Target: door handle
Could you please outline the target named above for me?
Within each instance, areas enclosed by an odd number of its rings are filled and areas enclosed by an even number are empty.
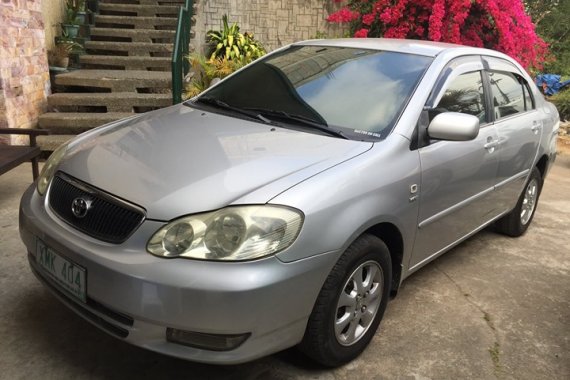
[[[541,124],[539,122],[535,121],[533,121],[533,126],[531,127],[531,131],[536,134],[537,134],[540,129]]]
[[[494,140],[490,141],[485,144],[484,143],[484,148],[489,150],[494,148],[498,146],[499,142],[498,140]]]

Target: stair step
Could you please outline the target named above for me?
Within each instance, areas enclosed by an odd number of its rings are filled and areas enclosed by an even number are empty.
[[[78,134],[110,122],[132,116],[134,113],[112,113],[77,113],[55,112],[51,112],[40,115],[38,123],[41,128],[49,129],[52,134],[57,135],[62,135]]]
[[[178,14],[180,7],[175,5],[150,5],[128,4],[104,3],[99,3],[99,11],[112,12],[119,12],[134,13],[138,16],[146,17],[163,16],[167,15],[175,17]]]
[[[150,29],[150,27],[161,26],[169,26],[175,28],[177,24],[177,19],[168,17],[142,17],[122,16],[100,15],[95,15],[95,25],[104,24],[124,25],[133,26],[138,29],[140,28],[145,29]]]
[[[44,136],[37,136],[37,143],[41,150],[47,152],[52,152],[58,148],[61,145],[77,136],[75,135],[48,135]]]
[[[132,42],[100,41],[86,41],[84,47],[88,50],[93,50],[116,51],[127,52],[131,55],[147,55],[150,53],[171,53],[173,49],[173,44],[163,43]]]
[[[150,88],[154,88],[169,89],[171,84],[171,73],[162,71],[124,70],[89,70],[84,69],[57,75],[54,82],[59,85],[70,86],[83,86],[101,88],[108,88],[115,92],[136,92],[137,89]]]
[[[112,28],[106,28],[92,27],[90,30],[91,37],[111,37],[130,38],[132,42],[152,42],[152,39],[169,39],[171,42],[175,36],[175,31],[171,30],[138,29]]]
[[[123,93],[118,92],[114,93],[58,93],[48,96],[48,105],[55,107],[60,106],[103,106],[107,107],[107,112],[132,112],[134,107],[145,107],[160,108],[172,105],[172,99],[171,94],[151,94]]]
[[[171,67],[171,58],[167,57],[155,57],[133,56],[118,56],[96,55],[89,55],[85,54],[80,56],[80,60],[81,64],[95,65],[114,66],[124,68],[127,70],[139,70],[158,69],[162,69],[169,71]]]

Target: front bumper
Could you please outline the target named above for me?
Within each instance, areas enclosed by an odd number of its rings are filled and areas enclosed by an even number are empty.
[[[59,220],[46,206],[44,197],[40,197],[32,185],[23,195],[20,207],[20,233],[29,253],[30,264],[36,276],[75,312],[107,332],[132,344],[168,355],[201,362],[225,364],[242,363],[293,346],[301,341],[310,314],[319,291],[341,252],[334,251],[290,263],[284,263],[274,257],[248,262],[228,263],[158,258],[145,252],[146,240],[164,223],[146,220],[126,242],[118,245],[105,243],[86,236]],[[41,271],[35,260],[36,238],[63,256],[87,270],[87,303],[72,298]],[[166,331],[168,327],[182,330],[213,334],[252,334],[243,344],[231,351],[213,351],[189,347],[166,341]]]

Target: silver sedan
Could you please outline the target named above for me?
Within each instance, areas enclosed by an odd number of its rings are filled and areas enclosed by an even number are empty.
[[[193,361],[224,364],[246,362],[296,345],[311,358],[329,367],[346,363],[363,351],[375,334],[390,298],[407,276],[489,224],[512,237],[522,235],[530,225],[545,177],[555,158],[555,143],[559,120],[557,110],[545,100],[522,67],[506,55],[489,50],[411,40],[351,39],[309,41],[284,47],[242,69],[186,103],[112,123],[86,133],[58,149],[45,164],[39,180],[25,192],[21,202],[20,229],[33,273],[67,306],[109,334],[141,347]]]

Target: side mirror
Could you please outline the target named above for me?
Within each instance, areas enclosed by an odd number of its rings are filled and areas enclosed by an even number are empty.
[[[456,141],[466,141],[475,139],[478,135],[479,129],[479,119],[475,116],[467,114],[452,112],[445,112],[439,114],[432,120],[427,129],[429,137],[433,139]]]

